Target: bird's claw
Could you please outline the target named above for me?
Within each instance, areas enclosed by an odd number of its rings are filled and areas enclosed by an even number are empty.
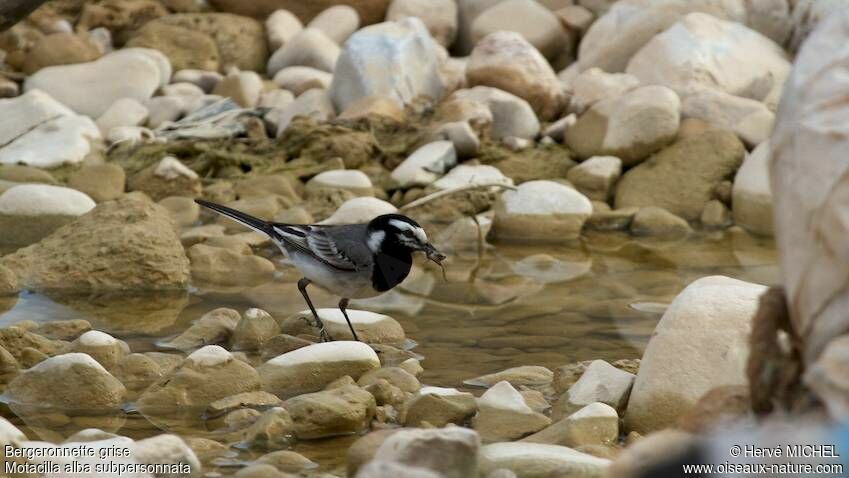
[[[320,335],[321,342],[330,342],[335,341],[323,326],[320,330],[319,337]]]

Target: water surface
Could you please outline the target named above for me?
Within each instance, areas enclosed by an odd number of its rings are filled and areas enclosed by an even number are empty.
[[[423,384],[464,388],[462,381],[518,365],[540,365],[553,368],[572,362],[599,358],[609,360],[639,358],[656,324],[669,302],[689,283],[702,276],[720,274],[773,286],[779,280],[773,240],[756,238],[734,229],[722,232],[702,232],[685,241],[673,242],[635,239],[614,233],[589,234],[580,242],[558,246],[498,245],[481,254],[453,254],[445,282],[438,270],[416,268],[402,289],[364,302],[352,302],[352,308],[364,308],[393,315],[403,326],[409,338],[417,344],[412,351],[423,356]],[[267,255],[280,264],[277,280],[251,289],[212,290],[204,287],[178,294],[158,294],[78,296],[24,293],[13,299],[0,299],[0,328],[26,319],[39,322],[82,318],[90,321],[94,327],[127,341],[134,352],[160,350],[157,344],[185,330],[190,323],[213,308],[225,306],[241,310],[257,306],[281,318],[305,308],[294,282],[299,278],[271,248]],[[186,436],[210,436],[203,422],[156,424],[131,411],[120,416],[101,418],[111,431],[136,438],[158,434],[163,429]],[[323,470],[340,473],[344,468],[344,451],[356,437],[297,443],[293,449],[321,464]],[[63,424],[16,419],[14,411],[5,407],[1,413],[44,439],[60,440],[63,434]],[[260,454],[234,450],[229,458],[205,464],[207,473],[229,475],[239,468],[231,467]],[[338,299],[313,288],[311,294],[318,307],[334,307]]]

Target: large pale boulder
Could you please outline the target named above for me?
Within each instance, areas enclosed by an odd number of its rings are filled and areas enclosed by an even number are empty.
[[[691,13],[662,33],[654,37],[629,61],[626,72],[636,76],[644,84],[658,84],[670,87],[683,97],[705,88],[764,102],[773,109],[777,106],[777,101],[790,68],[790,64],[783,49],[769,39],[739,23],[724,21],[703,13]]]
[[[87,291],[157,289],[170,289],[183,288],[188,281],[189,263],[168,213],[164,208],[145,200],[126,198],[102,203],[87,214],[60,228],[39,242],[0,259],[1,264],[16,271],[22,285],[34,289],[59,289]]]
[[[578,52],[578,67],[581,71],[596,67],[610,73],[623,72],[631,58],[657,34],[664,31],[685,15],[692,12],[703,12],[722,19],[741,22],[745,20],[746,13],[741,0],[627,0],[614,3],[588,30],[581,41]]]
[[[497,31],[486,36],[474,47],[466,68],[466,78],[469,86],[489,86],[509,92],[526,100],[542,120],[553,120],[563,107],[564,96],[560,83],[548,62],[539,51],[518,33],[505,31]]]
[[[756,147],[754,151],[745,158],[734,179],[732,191],[733,216],[735,223],[754,233],[769,236],[773,235],[773,196],[770,186],[769,163],[771,151],[769,141],[765,141]]]
[[[706,203],[712,199],[718,186],[725,180],[731,179],[743,160],[745,149],[741,141],[731,131],[709,130],[699,134],[682,138],[644,162],[626,172],[618,182],[615,197],[615,208],[659,206],[687,220],[699,219]]]
[[[746,365],[749,354],[749,338],[753,316],[757,310],[760,297],[768,287],[721,276],[711,276],[699,279],[687,286],[672,302],[660,320],[645,351],[629,400],[625,416],[626,428],[643,434],[673,425],[679,416],[692,408],[705,393],[718,386],[747,384]]]
[[[426,96],[437,102],[442,96],[443,87],[440,71],[441,60],[438,47],[421,21],[415,18],[409,18],[396,22],[388,22],[364,28],[351,36],[345,43],[339,56],[330,90],[332,99],[338,111],[343,111],[353,102],[366,96],[383,95],[407,103],[420,96]]]
[[[849,257],[849,244],[845,242],[847,205],[849,201],[849,184],[845,157],[849,135],[849,124],[845,120],[845,108],[841,107],[849,87],[845,65],[849,58],[849,11],[842,8],[823,20],[802,46],[786,87],[770,144],[772,151],[770,166],[771,187],[774,197],[775,233],[779,247],[781,277],[793,331],[801,340],[805,368],[810,369],[829,343],[849,330],[849,319],[846,314],[849,301],[849,283],[845,273]]]
[[[578,237],[585,221],[592,213],[591,201],[574,189],[556,182],[544,180],[523,182],[516,191],[505,191],[496,203],[493,234],[500,239],[545,242],[561,242]]]
[[[151,97],[156,89],[170,80],[171,68],[167,58],[158,51],[140,48],[131,48],[114,52],[92,62],[69,65],[52,66],[41,70],[27,78],[24,85],[25,91],[40,89],[77,112],[97,119],[117,100],[123,98],[131,98],[141,102]]]
[[[663,86],[652,85],[637,88],[618,97],[603,99],[597,102],[579,117],[576,123],[568,128],[565,134],[565,143],[580,157],[611,155],[620,158],[625,166],[634,165],[671,142],[677,134],[680,122],[680,101],[675,92]]]

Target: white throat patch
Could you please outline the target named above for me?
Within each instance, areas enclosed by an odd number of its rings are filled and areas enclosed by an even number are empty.
[[[369,232],[369,236],[367,240],[368,247],[370,248],[373,253],[378,253],[381,248],[386,236],[386,232],[379,230]]]

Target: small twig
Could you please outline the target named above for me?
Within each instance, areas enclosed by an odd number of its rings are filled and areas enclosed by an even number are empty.
[[[514,186],[501,183],[486,183],[488,184],[467,185],[439,191],[433,193],[418,199],[402,206],[399,210],[408,210],[428,203],[441,197],[464,191],[495,187],[512,190],[518,189]]]

